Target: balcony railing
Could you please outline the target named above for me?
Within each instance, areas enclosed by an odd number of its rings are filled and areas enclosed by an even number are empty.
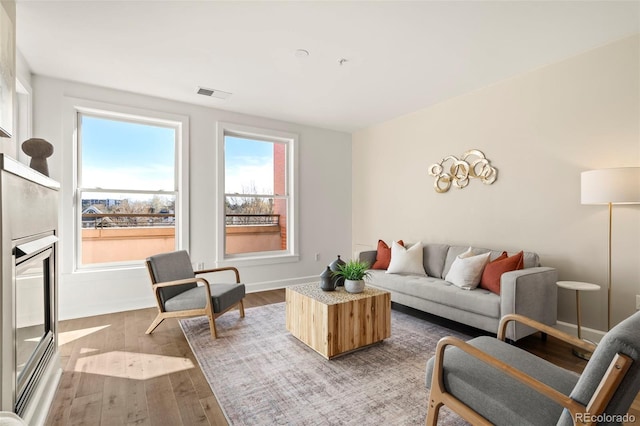
[[[175,223],[175,214],[171,213],[86,213],[82,215],[82,228],[90,228],[121,227],[142,227],[165,226],[173,226]]]
[[[84,213],[82,217],[83,228],[125,227],[138,227],[161,226],[173,225],[175,221],[175,214],[171,213]],[[231,226],[279,225],[280,214],[227,214],[225,217],[225,225]]]
[[[139,260],[154,254],[175,250],[175,215],[170,213],[87,213],[82,215],[82,262],[85,266],[89,264]],[[274,214],[251,215],[247,214],[234,214],[225,216],[226,230],[225,250],[227,254],[282,250],[282,229],[279,223],[280,215]]]
[[[279,225],[280,215],[278,214],[227,214],[225,217],[225,224],[228,226],[246,226],[269,225]]]

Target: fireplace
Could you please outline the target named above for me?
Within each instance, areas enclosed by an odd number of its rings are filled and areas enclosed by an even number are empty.
[[[57,335],[57,261],[58,183],[3,155],[0,155],[1,261],[2,282],[0,311],[1,354],[0,361],[0,410],[15,412],[30,424],[39,424],[43,422],[60,375]]]
[[[22,415],[45,368],[56,349],[55,310],[55,251],[57,239],[54,230],[43,234],[21,238],[14,240],[15,279],[15,367],[16,394],[14,407],[16,414]]]

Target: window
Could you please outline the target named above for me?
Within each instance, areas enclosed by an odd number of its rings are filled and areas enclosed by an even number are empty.
[[[218,260],[232,259],[236,260],[249,259],[295,260],[291,258],[296,256],[296,210],[294,189],[296,180],[295,151],[296,135],[262,129],[219,123],[218,138],[219,166],[219,188],[222,195],[219,202],[220,222],[220,235],[224,235],[218,248]]]
[[[177,225],[181,220],[179,205],[181,201],[178,174],[180,168],[178,163],[181,141],[181,128],[184,123],[96,110],[80,110],[77,114],[77,147],[76,222],[77,230],[76,249],[76,263],[78,267],[110,264],[137,263],[150,255],[173,250],[180,246],[179,229]]]

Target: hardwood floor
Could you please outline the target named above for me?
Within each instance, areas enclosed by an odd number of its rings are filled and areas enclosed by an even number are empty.
[[[60,348],[63,373],[45,425],[226,425],[226,421],[214,396],[193,355],[176,319],[167,319],[150,335],[146,335],[145,331],[156,315],[156,308],[145,309],[59,322]],[[274,290],[267,292],[248,294],[245,300],[245,308],[249,308],[284,301],[284,290]],[[234,315],[238,312],[231,311],[225,315]]]
[[[227,425],[226,420],[208,384],[197,363],[176,319],[167,319],[150,335],[143,334],[156,315],[156,308],[104,315],[60,322],[60,348],[63,373],[45,425]],[[535,335],[519,341],[518,345],[554,363],[578,372],[582,371],[586,362],[572,356],[570,347],[551,337],[544,343]],[[248,294],[245,300],[245,309],[284,301],[284,289]],[[640,397],[636,397],[631,413],[640,421]],[[233,311],[225,315],[238,314]]]

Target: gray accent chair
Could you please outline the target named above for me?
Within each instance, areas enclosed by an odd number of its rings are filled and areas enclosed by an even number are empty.
[[[164,319],[172,317],[185,317],[206,315],[209,320],[212,338],[217,338],[215,319],[232,308],[238,307],[241,318],[245,318],[243,300],[246,292],[244,284],[241,284],[238,270],[233,267],[226,267],[203,270],[194,272],[188,253],[182,250],[174,252],[160,254],[149,257],[146,262],[158,308],[158,314],[145,333],[150,334]],[[235,283],[209,283],[206,279],[196,276],[196,274],[215,273],[232,271],[235,275]]]
[[[508,315],[502,319],[497,338],[482,336],[466,342],[452,337],[445,337],[438,343],[435,356],[428,361],[426,383],[430,391],[426,425],[437,425],[438,411],[443,404],[474,425],[535,425],[618,424],[629,421],[627,411],[640,390],[640,311],[617,325],[608,332],[597,346],[520,315]],[[509,321],[521,322],[593,354],[581,375],[564,369],[504,341],[505,329]]]

